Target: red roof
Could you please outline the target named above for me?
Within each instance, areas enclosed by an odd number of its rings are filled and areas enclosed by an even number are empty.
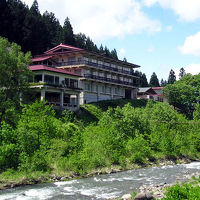
[[[153,90],[161,90],[165,87],[152,87]]]
[[[53,56],[45,56],[41,57],[37,57],[32,59],[32,62],[43,61],[48,59],[52,57]]]
[[[61,42],[61,44],[43,53],[48,54],[50,54],[54,52],[55,51],[60,48],[64,48],[68,49],[72,51],[75,50],[80,50],[78,51],[82,50],[83,50],[83,49],[75,47],[68,45],[62,44]]]
[[[61,69],[50,67],[43,65],[31,65],[33,66],[29,66],[29,69],[32,71],[37,71],[44,70],[48,71],[55,72],[63,74],[73,75],[74,76],[79,76],[80,78],[80,75],[70,72],[67,71],[63,69]]]

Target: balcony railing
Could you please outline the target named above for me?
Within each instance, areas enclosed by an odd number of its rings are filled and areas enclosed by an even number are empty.
[[[134,76],[136,76],[136,73],[135,73],[131,71],[120,69],[119,69],[109,66],[102,64],[97,63],[89,61],[82,60],[80,61],[71,61],[59,63],[56,65],[60,66],[64,66],[77,65],[86,65],[94,67],[99,69],[103,69],[115,72],[120,72],[118,73],[126,74]]]
[[[102,81],[106,81],[107,82],[120,84],[125,85],[132,86],[136,86],[136,84],[131,82],[123,81],[115,79],[108,78],[94,75],[90,74],[84,74],[85,79],[86,78],[98,80]]]
[[[48,81],[44,81],[46,82],[36,82],[30,83],[31,86],[44,85],[55,87],[62,88],[78,89],[81,89],[77,87],[77,86],[69,84],[68,85],[64,83],[56,83]]]

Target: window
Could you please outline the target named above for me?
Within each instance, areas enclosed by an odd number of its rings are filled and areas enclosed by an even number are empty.
[[[78,80],[70,79],[70,88],[78,88]]]
[[[59,84],[59,77],[55,76],[55,84]]]
[[[91,70],[85,69],[84,72],[86,74],[91,74],[90,71]]]
[[[95,83],[92,87],[92,91],[95,92],[99,91],[98,90],[98,87]]]
[[[35,74],[34,81],[34,82],[38,82],[42,81],[42,74],[37,74],[36,76]]]
[[[69,78],[65,78],[65,84],[68,88],[69,86]]]
[[[90,87],[91,88],[89,83],[85,83],[84,87],[85,85],[85,90],[90,91]]]
[[[102,77],[104,77],[104,73],[103,72],[99,72],[99,76]]]
[[[111,78],[111,74],[107,74],[107,78]]]
[[[97,71],[93,71],[93,75],[97,76],[98,75]]]
[[[119,89],[117,88],[115,88],[115,94],[119,94]]]
[[[101,93],[105,93],[105,86],[103,84],[102,86],[98,86],[100,87],[100,91]]]
[[[112,79],[117,79],[117,77],[118,76],[114,75],[113,74]]]
[[[51,84],[55,83],[54,82],[54,76],[48,75],[44,75],[44,82]]]
[[[111,87],[106,87],[106,93],[111,94]]]

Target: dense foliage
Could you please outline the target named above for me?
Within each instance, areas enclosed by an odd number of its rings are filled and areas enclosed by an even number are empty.
[[[48,49],[53,47],[61,43],[67,44],[79,47],[96,53],[100,53],[104,55],[114,59],[118,59],[116,49],[110,51],[106,46],[104,48],[101,44],[100,48],[98,48],[89,37],[82,33],[76,34],[73,33],[73,28],[68,17],[66,17],[65,21],[63,26],[61,26],[59,20],[55,17],[54,13],[46,11],[42,14],[40,13],[38,5],[37,0],[35,0],[30,8],[20,0],[0,0],[0,36],[8,38],[9,42],[14,42],[20,45],[25,53],[26,52],[31,51],[32,55],[40,54]]]
[[[196,75],[186,74],[180,80],[175,82],[174,84],[170,84],[165,87],[163,91],[168,98],[169,103],[174,106],[177,110],[185,114],[189,117],[192,118],[192,114],[195,108],[196,105],[197,107],[199,102],[200,80],[200,74]]]
[[[30,63],[31,56],[30,53],[25,54],[21,52],[21,47],[14,43],[9,43],[8,40],[4,39],[0,37],[0,123],[3,121],[10,121],[10,123],[15,123],[12,120],[17,120],[16,119],[17,117],[16,113],[19,109],[20,105],[20,100],[19,102],[20,97],[27,89],[26,84],[27,86],[27,81],[31,74],[27,67]],[[10,120],[11,117],[13,119],[11,120]]]
[[[106,112],[101,111],[105,104],[102,101],[102,106],[89,104],[83,108],[88,110],[87,111],[97,119],[96,121],[85,122],[79,113],[79,119],[73,114],[69,112],[65,112],[58,117],[53,109],[41,102],[36,102],[30,105],[24,106],[23,110],[19,117],[14,128],[8,123],[2,121],[0,132],[0,166],[1,172],[11,168],[21,171],[60,171],[67,172],[72,171],[81,174],[96,168],[108,167],[114,164],[120,165],[125,168],[129,165],[136,164],[143,164],[159,158],[184,156],[192,158],[199,158],[200,144],[200,132],[199,119],[192,121],[187,120],[183,115],[179,114],[165,103],[156,103],[149,101],[146,106],[140,107],[141,103],[137,103],[138,107],[134,107],[130,104],[126,104],[124,107],[108,108]]]
[[[190,181],[189,183],[177,184],[173,186],[168,188],[164,198],[161,199],[164,200],[184,200],[182,199],[189,200],[196,200],[200,199],[200,188],[199,184],[200,182],[200,177],[199,179],[195,179],[195,178],[191,180]]]

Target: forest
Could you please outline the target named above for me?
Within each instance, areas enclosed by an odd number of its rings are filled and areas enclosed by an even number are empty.
[[[0,36],[7,38],[10,42],[14,42],[18,44],[22,47],[22,51],[26,52],[30,51],[33,56],[44,52],[49,49],[54,47],[59,44],[62,43],[74,46],[105,55],[106,56],[114,59],[118,59],[116,49],[110,50],[105,46],[104,48],[102,45],[98,48],[96,44],[95,45],[91,38],[82,33],[74,34],[72,24],[71,26],[70,19],[66,16],[63,27],[59,21],[52,12],[47,11],[42,14],[40,13],[37,0],[35,0],[29,10],[27,5],[20,0],[0,0]]]

